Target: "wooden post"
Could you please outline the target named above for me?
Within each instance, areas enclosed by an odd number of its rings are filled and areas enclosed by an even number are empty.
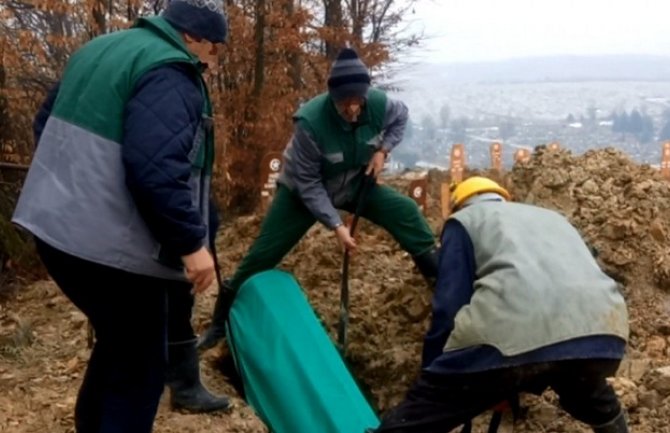
[[[501,172],[502,170],[502,144],[497,142],[492,143],[490,148],[491,166],[492,169]]]
[[[526,163],[530,160],[531,155],[529,150],[527,149],[521,148],[515,151],[514,157],[515,163],[525,164]]]
[[[450,185],[447,183],[441,183],[441,210],[442,218],[446,220],[449,217],[451,208],[450,203],[450,195],[451,197]]]
[[[662,158],[661,163],[661,173],[666,179],[670,180],[670,141],[668,141],[663,144]]]
[[[416,202],[420,210],[425,214],[426,208],[427,186],[428,185],[426,176],[422,178],[413,180],[410,184],[408,193],[411,198]]]
[[[264,156],[261,162],[260,171],[261,197],[261,209],[263,212],[267,209],[276,189],[276,183],[283,164],[282,153],[280,152],[270,152]]]
[[[451,184],[455,184],[459,183],[463,180],[465,165],[465,153],[463,144],[454,144],[452,147],[450,161],[450,176]],[[451,209],[451,192],[449,183],[443,183],[441,186],[441,203],[442,217],[445,219],[449,217]]]
[[[451,156],[450,161],[450,173],[451,181],[457,183],[461,182],[463,179],[465,164],[465,153],[463,144],[455,144],[452,148]]]

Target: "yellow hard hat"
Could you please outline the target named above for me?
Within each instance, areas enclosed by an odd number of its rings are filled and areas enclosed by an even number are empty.
[[[463,181],[456,185],[451,194],[451,201],[452,209],[455,209],[459,207],[470,198],[476,195],[486,193],[496,193],[508,200],[512,199],[509,192],[491,179],[479,176],[474,176]]]

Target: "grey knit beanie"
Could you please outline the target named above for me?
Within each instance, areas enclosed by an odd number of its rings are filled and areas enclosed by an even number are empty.
[[[189,35],[209,41],[213,43],[221,43],[225,42],[227,34],[227,22],[222,0],[171,0],[162,16],[176,29]]]
[[[371,80],[367,67],[360,59],[355,51],[350,48],[344,48],[340,52],[332,66],[328,82],[328,87],[331,97],[336,101],[355,96],[366,97],[370,86]]]

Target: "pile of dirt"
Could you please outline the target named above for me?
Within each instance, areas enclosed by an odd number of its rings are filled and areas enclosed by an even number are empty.
[[[597,250],[606,269],[625,283],[643,284],[670,291],[670,250],[668,244],[670,229],[670,183],[661,177],[659,171],[649,166],[637,164],[619,150],[609,149],[588,152],[581,156],[573,157],[568,150],[550,151],[540,148],[528,164],[515,166],[511,178],[512,192],[518,200],[555,209],[561,212],[577,226]]]
[[[552,152],[539,148],[532,160],[504,175],[486,172],[506,185],[517,200],[553,208],[567,216],[598,251],[603,268],[622,283],[631,313],[632,337],[628,355],[614,384],[630,414],[633,432],[665,432],[670,414],[670,371],[661,368],[670,364],[670,302],[667,237],[670,229],[670,187],[654,169],[634,164],[625,155],[613,150],[593,151],[577,157],[564,150]],[[431,293],[409,256],[383,231],[363,221],[360,227],[358,253],[353,259],[350,270],[351,309],[348,356],[354,372],[375,405],[382,411],[399,402],[418,372],[423,335],[429,323]],[[0,413],[0,430],[16,432],[40,431],[71,432],[73,403],[87,357],[82,317],[49,282],[27,288],[26,293],[0,311],[0,334],[12,337],[0,342],[0,406],[12,409]],[[331,335],[335,336],[339,307],[340,270],[343,256],[334,234],[317,225],[283,261],[281,267],[294,273]],[[161,407],[155,430],[160,433],[203,431],[253,433],[267,431],[250,410],[237,396],[232,415],[186,415],[170,412],[164,403]],[[588,432],[585,426],[571,419],[559,407],[555,394],[547,393],[541,397],[524,397],[527,414],[515,425],[515,432]],[[230,276],[258,232],[260,216],[236,218],[223,226],[218,240],[220,260],[225,274]],[[450,181],[447,173],[429,172],[428,218],[437,235],[441,227],[439,191],[441,183]],[[209,386],[217,392],[235,393],[218,371],[219,348],[204,354],[203,371]],[[193,323],[199,332],[207,325],[215,297],[214,290],[198,299]],[[406,192],[410,176],[386,181]],[[475,432],[484,432],[483,417],[476,424]]]

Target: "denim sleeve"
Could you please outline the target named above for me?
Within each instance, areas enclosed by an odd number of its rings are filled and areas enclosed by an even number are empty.
[[[432,321],[424,340],[422,367],[428,367],[442,352],[449,336],[453,330],[455,316],[461,308],[469,303],[473,295],[476,268],[473,245],[467,232],[460,222],[454,219],[449,219],[446,223],[442,234],[437,281],[433,300]]]

